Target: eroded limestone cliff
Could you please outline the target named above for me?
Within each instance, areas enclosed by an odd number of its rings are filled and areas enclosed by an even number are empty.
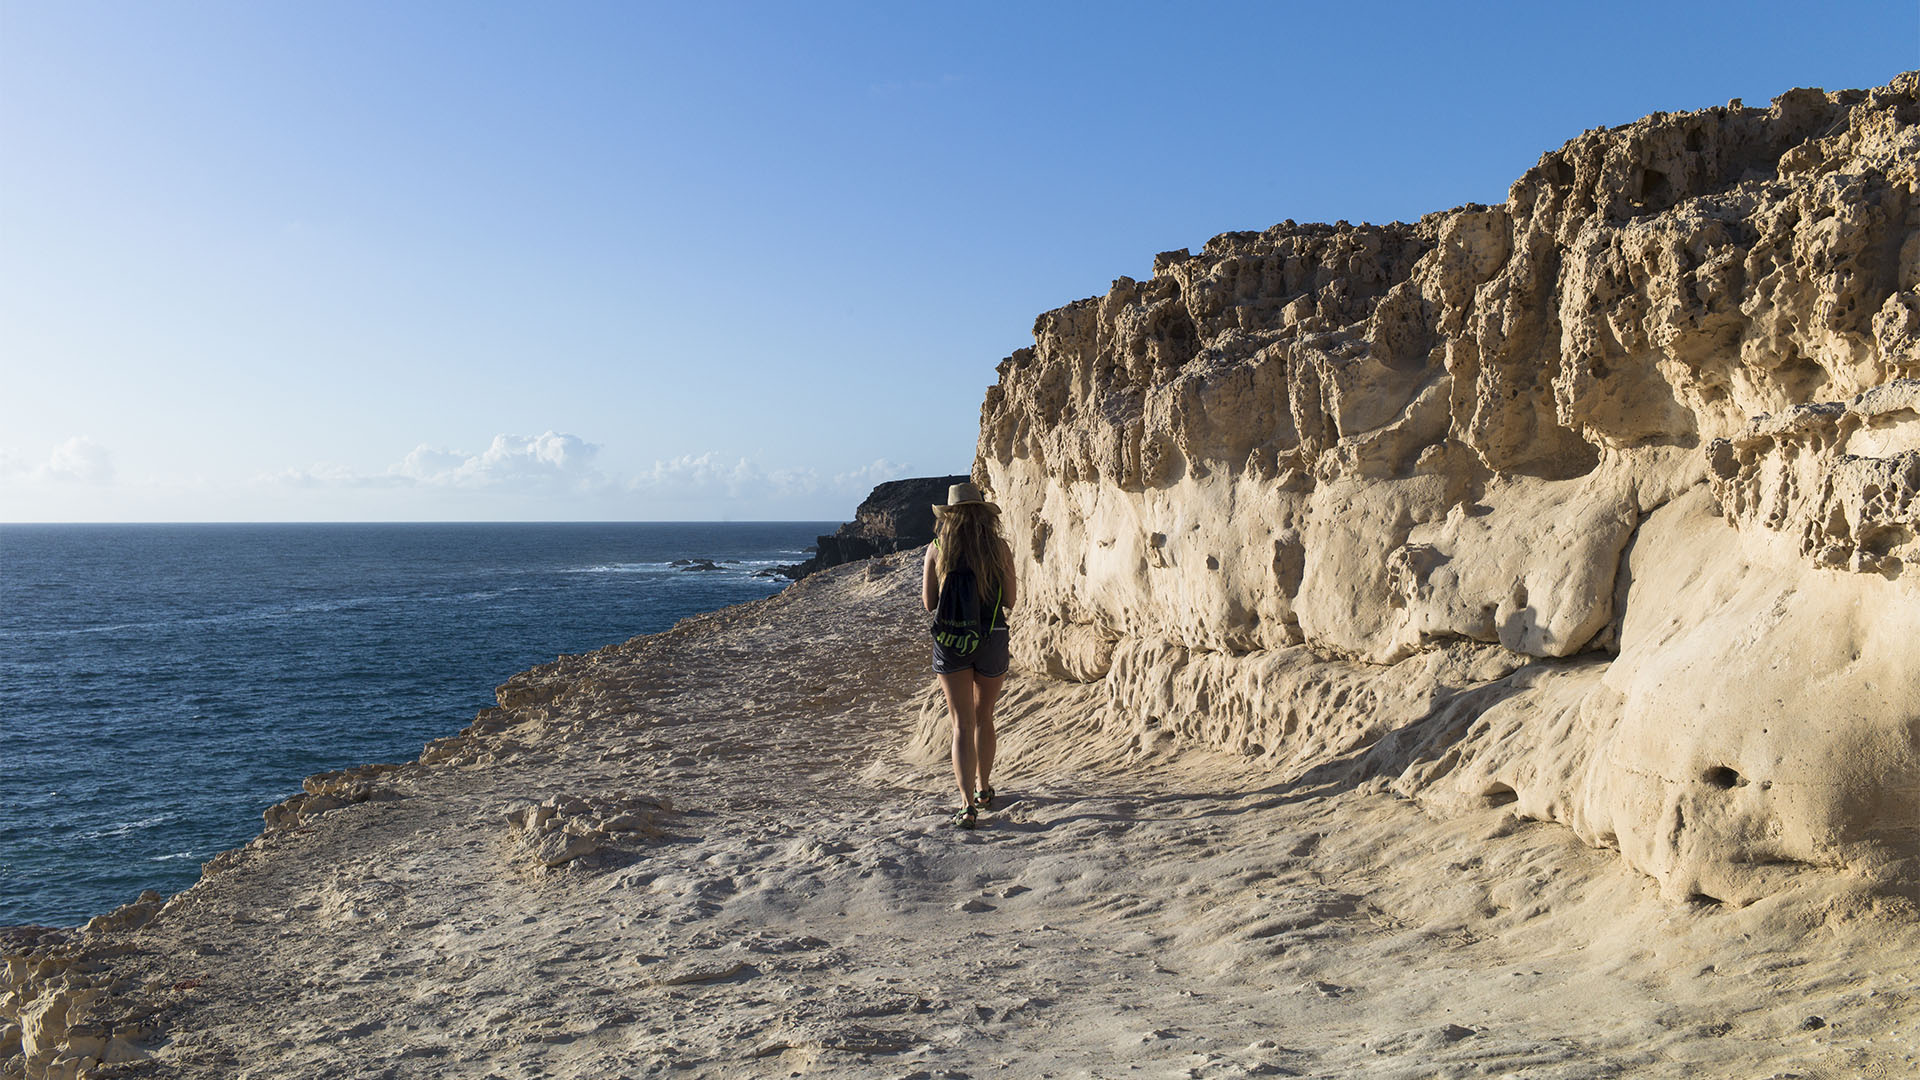
[[[1337,768],[1447,810],[1501,801],[1619,851],[1673,895],[1750,902],[1807,864],[1904,881],[1920,810],[1920,166],[1920,73],[1870,91],[1793,90],[1763,109],[1738,104],[1588,132],[1541,158],[1498,207],[1472,205],[1388,226],[1283,224],[1156,257],[1153,275],[1040,316],[1033,346],[1005,359],[984,403],[976,474],[1003,504],[1027,599],[1017,647],[1026,666],[1064,679],[1105,682],[1109,723],[1136,726],[1143,744],[1174,733],[1269,760],[1280,771]]]

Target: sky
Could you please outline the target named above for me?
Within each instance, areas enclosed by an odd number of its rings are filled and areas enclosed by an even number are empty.
[[[878,481],[969,470],[984,392],[1042,312],[1150,273],[1153,254],[1280,221],[1403,221],[1468,202],[1497,202],[1538,156],[1589,128],[1740,99],[1756,106],[1795,86],[1872,87],[1920,64],[1920,5],[1913,2],[1513,4],[1076,3],[378,2],[0,0],[0,521],[842,520]]]

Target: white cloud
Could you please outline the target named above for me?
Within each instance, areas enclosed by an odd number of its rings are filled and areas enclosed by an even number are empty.
[[[387,474],[408,479],[423,479],[446,475],[457,469],[468,460],[467,455],[433,448],[422,443],[409,453],[400,463],[389,467]]]
[[[697,456],[689,455],[666,461],[656,461],[651,469],[628,479],[625,486],[630,490],[655,495],[679,497],[711,494],[721,491],[736,497],[748,489],[759,489],[767,485],[766,475],[756,466],[743,457],[729,464],[716,453],[708,452]]]
[[[904,476],[908,467],[882,459],[860,468],[824,477],[812,467],[793,467],[768,470],[744,457],[729,461],[713,451],[655,463],[651,469],[629,479],[625,486],[632,492],[656,498],[671,499],[711,498],[722,495],[737,502],[770,501],[812,496],[865,495],[879,482]]]
[[[55,483],[100,486],[111,484],[115,473],[111,451],[90,437],[85,435],[72,438],[54,448],[46,459],[34,461],[13,452],[0,451],[0,476],[19,476],[30,480]]]
[[[601,447],[574,435],[549,431],[537,436],[496,434],[485,452],[468,456],[420,445],[387,473],[425,484],[465,487],[544,487],[558,484],[589,484],[600,479],[591,462]]]
[[[856,469],[835,475],[833,482],[835,489],[857,488],[863,497],[870,492],[871,488],[887,481],[909,477],[910,466],[882,458]]]
[[[388,488],[420,486],[518,491],[591,488],[605,481],[590,463],[601,447],[575,435],[549,431],[537,436],[496,434],[486,450],[477,454],[443,450],[422,444],[381,473],[359,473],[345,466],[323,463],[304,469],[287,469],[268,478],[272,482],[303,488],[326,487]]]
[[[601,446],[575,435],[549,431],[537,436],[496,435],[482,453],[467,453],[420,445],[383,471],[369,473],[330,463],[286,470],[263,479],[272,484],[303,489],[402,489],[445,492],[540,493],[578,497],[615,514],[743,514],[790,512],[806,507],[856,505],[876,484],[908,475],[909,466],[883,459],[833,474],[805,466],[769,468],[750,458],[727,456],[714,451],[662,460],[635,474],[609,475],[595,466]]]
[[[382,474],[360,474],[345,466],[328,463],[320,463],[305,469],[286,469],[267,478],[271,482],[299,488],[375,488],[409,486],[412,482],[409,478]]]

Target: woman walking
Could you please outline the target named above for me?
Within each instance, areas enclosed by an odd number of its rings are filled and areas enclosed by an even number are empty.
[[[1005,616],[1018,600],[1012,553],[998,526],[999,510],[971,483],[951,485],[946,506],[935,505],[936,539],[928,550],[923,569],[923,602],[928,612],[935,612],[933,666],[948,704],[951,725],[953,770],[964,803],[953,819],[955,826],[974,829],[980,808],[990,808],[995,793],[990,781],[996,746],[993,711],[1010,663],[1010,639]]]

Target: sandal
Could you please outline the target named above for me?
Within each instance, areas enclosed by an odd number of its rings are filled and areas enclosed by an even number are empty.
[[[996,793],[994,788],[990,786],[984,786],[976,792],[976,802],[979,807],[986,809],[990,809]]]
[[[977,808],[972,805],[968,805],[958,811],[953,818],[953,824],[960,828],[970,830],[975,829],[977,822]]]

